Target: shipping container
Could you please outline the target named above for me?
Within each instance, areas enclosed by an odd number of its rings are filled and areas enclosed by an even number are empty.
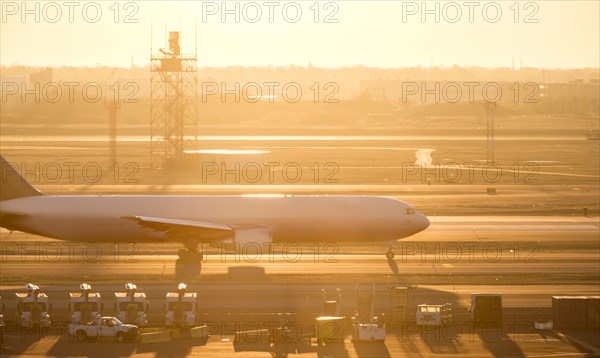
[[[324,343],[343,343],[345,338],[345,323],[346,325],[345,317],[330,317],[325,316],[321,317],[317,317],[315,321],[315,335],[317,339],[318,344],[320,345]]]
[[[584,296],[552,296],[552,311],[554,327],[558,329],[574,329],[587,328],[588,324],[588,297]]]
[[[473,293],[471,296],[471,316],[473,323],[487,325],[491,324],[498,325],[502,325],[503,320],[502,293]]]
[[[593,329],[600,329],[600,296],[588,296],[588,328]]]

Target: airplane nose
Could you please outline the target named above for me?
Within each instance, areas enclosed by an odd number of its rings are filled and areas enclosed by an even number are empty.
[[[415,229],[414,234],[415,234],[422,231],[426,229],[430,226],[430,222],[426,216],[421,214],[420,213],[416,219],[415,217],[414,225]]]
[[[430,222],[428,218],[424,215],[421,215],[421,219],[422,227],[420,231],[422,231],[426,229],[430,226]]]

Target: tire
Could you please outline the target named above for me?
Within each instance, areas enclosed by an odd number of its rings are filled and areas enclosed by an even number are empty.
[[[197,276],[200,274],[202,265],[201,261],[192,261],[181,259],[177,259],[175,266],[175,272],[177,276],[186,277],[193,276]]]
[[[121,343],[125,342],[125,338],[126,338],[124,333],[122,332],[118,332],[116,336],[116,338],[117,342]]]
[[[85,331],[81,330],[80,330],[76,332],[75,336],[77,341],[79,342],[83,342],[88,340],[88,337]]]
[[[386,258],[389,260],[392,260],[395,256],[394,252],[390,250],[390,252],[389,250],[386,254]]]

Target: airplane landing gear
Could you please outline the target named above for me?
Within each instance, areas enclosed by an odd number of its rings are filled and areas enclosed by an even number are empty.
[[[389,261],[390,260],[394,259],[395,255],[394,250],[393,252],[394,248],[393,246],[389,246],[387,251],[386,253],[386,257]]]
[[[175,267],[176,275],[181,276],[196,276],[200,274],[202,264],[203,254],[194,249],[180,249],[178,252],[179,259],[177,259]]]

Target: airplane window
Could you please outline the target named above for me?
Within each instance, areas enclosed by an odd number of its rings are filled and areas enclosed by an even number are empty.
[[[415,214],[415,210],[412,208],[406,208],[404,211],[405,214],[407,215],[411,215]]]

